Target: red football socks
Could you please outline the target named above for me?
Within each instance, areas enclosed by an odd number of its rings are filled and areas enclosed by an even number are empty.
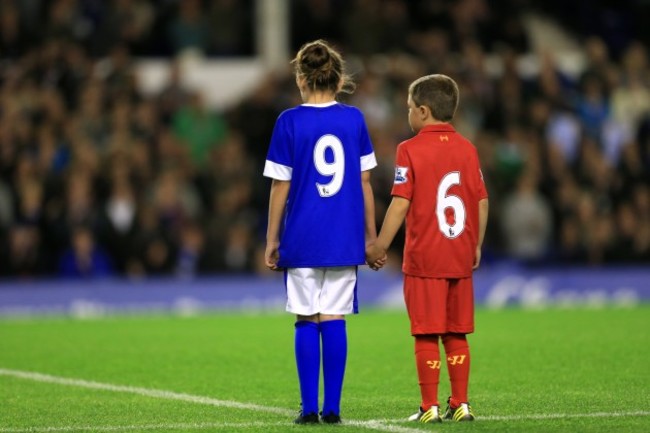
[[[451,384],[451,393],[450,406],[456,408],[462,403],[468,402],[468,387],[470,364],[470,359],[469,348],[465,334],[445,334],[442,338],[446,354],[447,366]]]
[[[421,408],[426,411],[433,405],[438,405],[438,388],[439,382],[441,361],[438,341],[439,335],[419,335],[415,337],[415,357],[418,376],[422,399]]]

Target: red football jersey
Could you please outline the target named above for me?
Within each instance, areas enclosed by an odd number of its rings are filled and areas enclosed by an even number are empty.
[[[403,273],[414,276],[437,278],[461,278],[471,276],[478,239],[478,202],[487,197],[476,148],[449,124],[426,125],[416,136],[401,143],[397,148],[395,177],[392,195],[408,199],[411,203],[406,218],[406,237],[404,250]]]

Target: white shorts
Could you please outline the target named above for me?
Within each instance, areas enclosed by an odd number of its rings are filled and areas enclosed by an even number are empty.
[[[310,316],[319,313],[333,315],[344,315],[358,312],[357,295],[357,266],[350,266],[346,267],[304,268],[289,268],[285,270],[285,280],[287,295],[287,302],[286,311],[297,315]]]

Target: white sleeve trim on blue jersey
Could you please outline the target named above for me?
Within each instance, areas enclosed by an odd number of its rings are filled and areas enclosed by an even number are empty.
[[[360,160],[361,164],[361,171],[367,171],[377,166],[377,163],[376,158],[374,152],[367,155],[365,155],[361,156]]]
[[[283,181],[287,181],[291,180],[292,176],[292,168],[266,159],[263,175],[270,178]]]

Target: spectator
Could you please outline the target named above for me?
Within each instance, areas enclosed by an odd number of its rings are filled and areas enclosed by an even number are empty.
[[[212,149],[220,145],[226,134],[226,126],[224,121],[217,113],[213,112],[206,106],[205,102],[199,92],[195,92],[190,98],[188,105],[180,109],[173,117],[173,125],[175,134],[188,151],[191,160],[196,167],[200,167],[205,164]]]
[[[382,13],[382,5],[380,0],[356,0],[351,3],[350,9],[343,19],[344,40],[347,46],[347,51],[364,55],[368,55],[381,52],[385,46],[381,44],[385,39],[383,36],[385,31]]]
[[[44,201],[42,184],[38,180],[34,179],[25,182],[21,185],[18,194],[19,201],[15,219],[20,223],[32,226],[41,229],[44,222],[44,214],[43,205]]]
[[[65,40],[75,40],[79,41],[88,36],[88,29],[78,25],[85,21],[79,10],[77,2],[68,0],[55,0],[49,3],[48,17],[48,21],[44,28],[43,40],[54,40],[58,39]]]
[[[258,167],[262,167],[266,156],[267,147],[259,143],[267,143],[272,133],[275,121],[281,110],[278,104],[281,99],[280,91],[282,84],[278,77],[271,75],[262,81],[252,92],[250,97],[246,98],[232,108],[228,116],[230,120],[232,127],[243,132],[247,150],[252,157]],[[293,89],[292,94],[298,94]],[[255,123],[249,120],[255,118]],[[286,106],[291,102],[285,101]]]
[[[175,271],[175,276],[183,278],[192,278],[209,271],[205,249],[205,240],[202,228],[197,224],[190,222],[182,227],[180,236],[179,249],[176,256]]]
[[[161,119],[164,124],[170,124],[175,113],[187,104],[190,94],[183,84],[182,77],[183,63],[178,60],[171,60],[169,67],[169,72],[167,82],[163,90],[158,95],[158,105]]]
[[[228,231],[220,269],[224,271],[239,273],[250,272],[254,270],[255,264],[251,262],[254,255],[254,237],[250,227],[244,223],[238,222],[231,225]]]
[[[236,56],[249,55],[253,54],[253,9],[250,1],[234,0],[211,0],[209,11],[211,34],[210,53],[219,56]]]
[[[44,238],[47,247],[54,253],[59,253],[67,246],[72,236],[73,229],[77,226],[82,225],[95,228],[97,223],[97,211],[94,205],[94,180],[87,169],[78,167],[70,171],[63,185],[62,197],[52,197],[48,205],[49,209],[45,219]]]
[[[641,261],[645,252],[647,252],[648,239],[647,238],[648,234],[646,230],[643,230],[642,223],[635,213],[635,209],[630,202],[624,202],[618,206],[617,213],[615,216],[615,223],[619,230],[619,235],[615,240],[615,245],[613,248],[611,259],[620,262],[634,262]]]
[[[329,0],[305,0],[290,2],[291,6],[291,30],[292,50],[294,51],[299,49],[301,45],[307,41],[322,38],[335,43],[341,41],[341,36],[342,30],[339,21],[341,16],[336,9],[342,7]]]
[[[178,3],[178,14],[169,25],[167,29],[167,34],[174,54],[177,54],[187,49],[193,49],[207,54],[210,42],[210,32],[208,23],[203,13],[201,0],[183,0]]]
[[[110,192],[104,206],[100,211],[98,227],[98,237],[106,247],[116,269],[120,272],[126,271],[128,260],[134,247],[137,230],[137,206],[136,195],[130,180],[128,168],[121,164],[113,167],[112,177],[110,181]]]
[[[101,53],[107,52],[109,48],[116,44],[127,46],[130,51],[135,54],[145,54],[154,18],[154,9],[150,0],[117,0],[109,3],[103,12],[104,17],[100,27],[95,34],[95,38],[96,50]]]
[[[609,97],[613,86],[618,84],[611,81],[611,77],[613,66],[610,61],[609,55],[607,47],[601,38],[594,36],[590,36],[585,42],[585,48],[586,64],[585,69],[582,73],[580,82],[583,82],[588,79],[597,80],[604,91],[606,96]]]
[[[4,232],[14,221],[14,201],[10,187],[0,178],[0,233]]]
[[[2,256],[0,267],[1,274],[5,277],[10,277],[22,279],[33,279],[49,273],[47,251],[42,244],[38,227],[32,225],[31,224],[13,224],[9,231],[6,245],[2,249],[0,256]]]
[[[648,78],[648,62],[647,55],[643,46],[639,44],[634,44],[625,51],[623,59],[623,68],[619,85],[612,93],[612,108],[614,119],[623,124],[632,135],[638,130],[644,114],[650,112],[650,84]]]
[[[360,108],[363,112],[369,129],[377,129],[388,123],[393,114],[392,109],[393,108],[386,94],[385,81],[382,77],[372,73],[368,73],[364,78],[351,97],[351,103]]]
[[[152,186],[150,199],[162,228],[174,236],[178,235],[181,227],[185,221],[195,219],[199,217],[201,213],[201,204],[199,195],[193,185],[185,179],[181,170],[173,167],[169,167],[162,170]]]
[[[584,132],[587,136],[596,140],[600,140],[607,120],[609,116],[609,106],[603,86],[602,82],[594,76],[586,76],[582,82],[582,91],[577,106],[578,119],[583,124]]]
[[[561,265],[573,265],[585,263],[587,259],[587,250],[581,238],[578,222],[573,218],[566,218],[561,221],[561,227],[559,237],[557,256],[557,263]]]
[[[168,276],[172,274],[174,264],[173,247],[173,238],[163,230],[162,226],[154,207],[146,204],[139,208],[137,223],[137,231],[133,241],[133,247],[127,261],[125,271],[127,276],[134,278],[153,276]]]
[[[20,22],[20,17],[18,11],[10,4],[3,6],[0,12],[0,57],[7,59],[18,59],[22,53],[24,53],[28,45],[27,35]]]
[[[96,244],[92,229],[84,226],[78,226],[73,229],[69,247],[63,254],[59,263],[59,275],[64,278],[100,278],[112,275],[113,271],[109,256],[100,248]]]
[[[588,261],[590,265],[601,265],[612,260],[615,246],[614,226],[614,222],[610,214],[599,214],[592,225],[593,231],[587,235],[587,241]]]
[[[636,217],[639,225],[635,239],[634,252],[635,250],[635,261],[647,263],[650,259],[650,188],[647,182],[638,184],[633,188],[632,195],[632,200]]]
[[[574,114],[568,111],[554,112],[550,117],[546,126],[546,138],[548,145],[557,150],[562,159],[569,164],[574,164],[578,156],[580,148],[581,129],[581,125],[576,118]]]
[[[551,209],[545,198],[539,194],[536,188],[536,182],[532,175],[524,174],[518,179],[516,190],[504,200],[500,216],[500,221],[502,228],[502,233],[506,240],[507,250],[509,255],[524,262],[539,263],[548,257],[549,250],[552,233],[552,216]]]
[[[171,244],[168,240],[161,236],[156,236],[146,241],[144,248],[143,262],[145,274],[151,276],[171,276],[174,268],[174,255]]]

